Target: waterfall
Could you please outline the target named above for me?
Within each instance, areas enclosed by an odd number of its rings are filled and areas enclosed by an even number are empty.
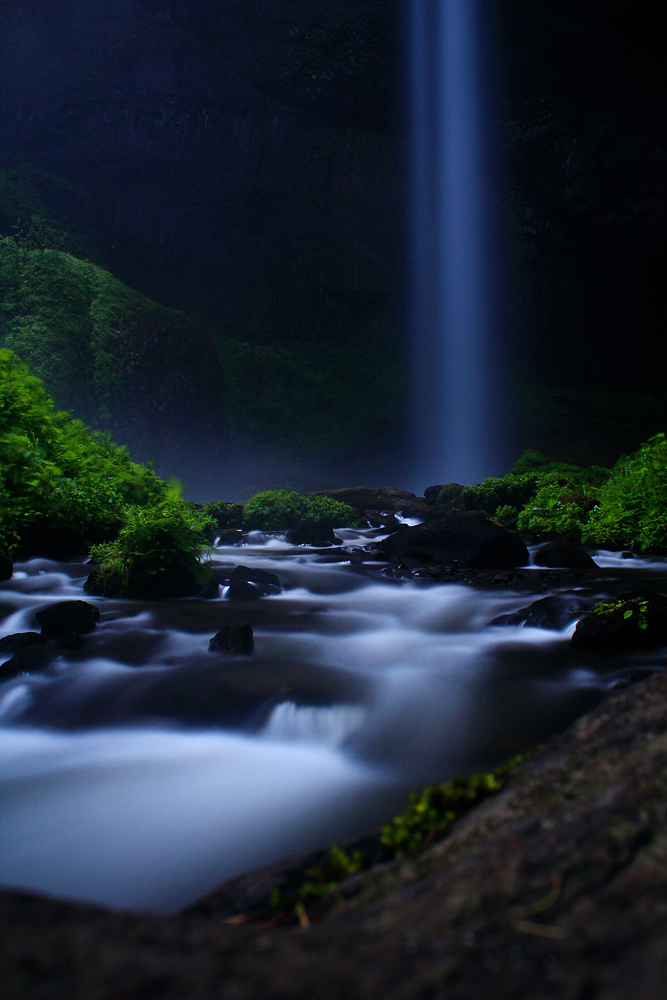
[[[465,484],[481,480],[498,468],[499,411],[493,403],[498,333],[494,252],[490,204],[489,112],[485,89],[486,58],[483,17],[488,12],[483,0],[410,0],[408,7],[410,51],[411,187],[412,324],[414,331],[414,477],[417,486],[454,481]]]

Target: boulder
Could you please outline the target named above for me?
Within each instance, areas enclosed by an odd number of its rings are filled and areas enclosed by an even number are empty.
[[[623,594],[615,601],[601,605],[591,614],[587,615],[578,622],[572,637],[573,645],[589,648],[645,647],[667,644],[667,597],[651,593]]]
[[[536,565],[549,568],[596,569],[597,565],[589,554],[578,541],[566,539],[555,539],[539,547],[534,554],[534,561]]]
[[[13,564],[11,559],[7,553],[0,553],[0,582],[11,578],[13,574]]]
[[[553,594],[533,602],[529,606],[510,613],[499,616],[489,623],[493,625],[522,625],[526,627],[532,627],[559,630],[567,626],[583,609],[581,599],[572,594]]]
[[[391,535],[378,547],[390,561],[398,563],[408,568],[429,564],[467,568],[502,568],[526,565],[529,559],[528,550],[519,535],[506,529],[483,511],[469,511],[452,513],[429,523],[413,526]]]
[[[413,493],[407,491],[391,488],[350,487],[307,493],[308,497],[324,496],[348,504],[356,510],[402,512],[405,516],[424,517],[433,514],[432,509],[423,498],[419,498]]]
[[[254,639],[252,626],[246,620],[228,624],[216,634],[209,642],[209,651],[235,655],[250,655],[254,648]]]
[[[50,645],[37,645],[33,644],[21,648],[8,660],[0,666],[0,680],[9,679],[23,673],[32,673],[44,670],[54,657],[54,647]]]
[[[264,570],[238,565],[229,577],[229,588],[225,597],[231,600],[250,600],[281,593],[282,590],[279,579],[275,574]]]
[[[297,545],[309,544],[307,545],[323,546],[335,543],[337,540],[332,527],[323,525],[317,521],[312,519],[301,519],[294,527],[289,529],[286,533],[286,540],[292,544]]]
[[[48,606],[39,610],[35,616],[37,622],[41,627],[43,636],[58,637],[64,637],[73,632],[84,633],[91,632],[99,620],[100,612],[98,607],[87,602],[81,601],[62,601]]]
[[[18,633],[8,635],[0,639],[0,655],[5,655],[11,653],[15,653],[22,649],[32,645],[44,644],[46,640],[45,636],[40,633],[32,632]]]

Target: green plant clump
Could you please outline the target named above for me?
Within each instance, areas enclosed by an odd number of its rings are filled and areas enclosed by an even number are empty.
[[[383,826],[380,836],[381,843],[396,857],[416,851],[426,843],[434,840],[438,835],[475,805],[502,788],[502,783],[497,773],[480,773],[466,778],[456,777],[440,784],[427,786],[419,793],[412,793],[409,807],[406,812],[394,818],[392,822]]]
[[[150,598],[195,596],[211,579],[210,566],[201,560],[206,550],[204,533],[211,521],[181,500],[173,488],[165,499],[149,508],[131,507],[125,513],[125,523],[115,540],[94,546],[91,551],[91,559],[99,565],[88,588],[94,592],[107,596],[137,598]]]
[[[352,508],[348,505],[327,497],[304,497],[295,492],[288,492],[284,490],[274,490],[259,492],[244,505],[244,527],[248,530],[278,531],[292,528],[301,520],[312,520],[324,527],[338,527],[351,525],[354,519]]]
[[[56,408],[40,383],[10,350],[0,351],[0,547],[11,551],[16,548],[47,554],[52,545],[86,549],[90,544],[114,537],[123,525],[127,505],[153,505],[165,496],[165,485],[150,468],[133,463],[124,449],[113,444],[106,436],[91,434],[82,423]]]
[[[601,545],[632,548],[641,551],[661,551],[667,549],[667,440],[663,432],[653,436],[635,452],[617,462],[606,482],[597,493],[599,504],[591,513],[583,532],[584,540]]]

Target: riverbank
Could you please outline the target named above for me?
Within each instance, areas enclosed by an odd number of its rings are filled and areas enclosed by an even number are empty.
[[[389,864],[361,875],[354,894],[308,928],[231,925],[202,904],[171,918],[130,916],[95,907],[60,902],[16,892],[2,893],[3,988],[7,997],[106,998],[152,996],[166,998],[342,997],[446,997],[450,1000],[511,997],[613,1000],[663,1000],[667,986],[667,788],[667,675],[661,673],[612,695],[519,769],[512,787],[459,821],[448,838],[417,857]]]

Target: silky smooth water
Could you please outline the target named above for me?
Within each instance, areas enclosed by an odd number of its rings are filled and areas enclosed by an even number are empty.
[[[225,598],[148,603],[95,598],[102,620],[80,651],[59,651],[44,671],[19,676],[0,685],[0,884],[133,909],[171,913],[227,878],[291,854],[363,834],[405,806],[409,788],[490,765],[550,735],[600,699],[628,667],[647,660],[630,656],[592,661],[569,645],[570,632],[488,625],[497,615],[525,606],[532,597],[507,590],[484,591],[456,584],[432,585],[389,578],[380,564],[353,564],[354,550],[378,533],[345,530],[337,556],[256,534],[249,545],[216,550],[218,566],[247,565],[278,573],[284,594],[237,604]],[[0,636],[31,629],[36,609],[54,601],[86,597],[83,586],[88,566],[36,560],[17,566],[14,578],[0,586]],[[246,618],[255,630],[256,652],[248,658],[208,653],[208,640],[223,624]],[[581,592],[583,601],[595,602],[594,590]]]

